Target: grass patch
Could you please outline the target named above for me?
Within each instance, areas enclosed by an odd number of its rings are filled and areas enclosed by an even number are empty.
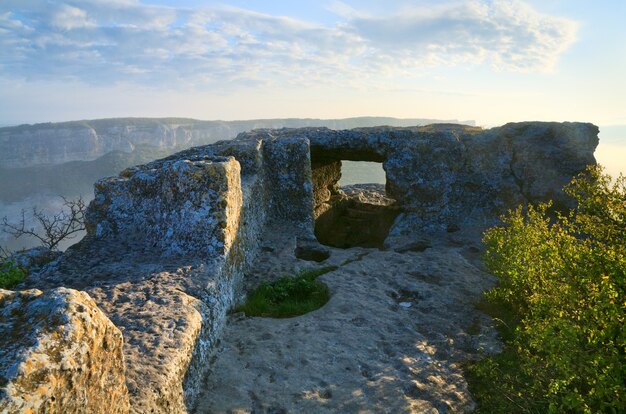
[[[0,264],[0,289],[11,289],[21,282],[27,275],[27,272],[19,267],[14,265],[11,261],[2,261]]]
[[[336,265],[317,269],[304,270],[294,277],[284,276],[272,283],[265,282],[250,293],[245,303],[235,308],[236,312],[243,312],[248,316],[256,316],[280,318],[286,318],[301,315],[317,309],[326,304],[329,298],[329,293],[326,285],[316,280],[321,275],[337,269]]]

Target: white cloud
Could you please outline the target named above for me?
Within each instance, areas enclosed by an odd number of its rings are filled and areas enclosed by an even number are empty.
[[[326,8],[328,10],[339,16],[350,19],[355,17],[359,15],[359,12],[351,6],[341,1],[336,0],[328,4]]]
[[[52,15],[52,25],[56,28],[63,30],[70,30],[79,28],[92,27],[96,26],[96,22],[92,19],[88,17],[86,12],[76,7],[71,6],[64,4]]]
[[[445,5],[427,9],[405,10],[400,14],[389,17],[360,17],[351,22],[355,31],[373,46],[378,57],[398,57],[429,65],[489,62],[496,68],[517,71],[548,71],[553,68],[560,54],[574,42],[577,26],[575,22],[566,19],[543,15],[521,1],[509,0],[494,0],[490,2],[475,1]]]
[[[315,84],[353,82],[368,76],[408,76],[416,71],[440,66],[489,64],[500,70],[525,71],[545,71],[553,68],[559,56],[574,41],[577,27],[576,22],[542,14],[521,1],[511,0],[472,1],[418,9],[405,8],[402,12],[385,16],[369,16],[338,1],[331,5],[331,9],[342,15],[343,22],[333,26],[228,7],[194,9],[153,6],[130,0],[71,0],[64,1],[8,0],[0,5],[0,65],[3,77],[12,76],[33,79],[77,79],[92,83],[134,82],[162,87],[180,87],[188,84],[198,88],[224,88],[235,83]]]

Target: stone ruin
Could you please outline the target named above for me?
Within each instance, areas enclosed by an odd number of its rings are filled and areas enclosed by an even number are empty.
[[[479,232],[496,223],[499,215],[521,203],[554,200],[558,207],[572,203],[560,189],[587,165],[595,163],[593,152],[598,143],[598,128],[588,123],[514,123],[491,129],[446,124],[407,128],[380,127],[337,131],[323,128],[260,130],[240,134],[236,139],[191,149],[148,164],[127,169],[117,177],[100,180],[95,186],[95,198],[88,208],[86,237],[41,271],[31,275],[18,288],[19,292],[0,290],[0,412],[55,412],[158,413],[185,412],[194,402],[229,309],[244,296],[244,277],[270,224],[277,223],[296,238],[301,257],[325,250],[318,242],[339,247],[359,246],[403,249],[425,236],[447,231]],[[375,188],[345,191],[338,187],[342,160],[381,162],[386,173],[385,192]],[[317,261],[325,256],[311,255]]]

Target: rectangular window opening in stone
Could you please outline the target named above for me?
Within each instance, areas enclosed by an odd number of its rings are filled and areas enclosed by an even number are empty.
[[[381,248],[399,211],[394,199],[388,197],[385,189],[386,177],[382,162],[361,161],[312,158],[312,175],[314,187],[314,199],[315,235],[320,243],[338,248],[363,247]]]

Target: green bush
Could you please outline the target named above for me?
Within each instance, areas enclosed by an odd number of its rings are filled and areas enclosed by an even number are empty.
[[[11,289],[19,283],[27,276],[27,272],[19,267],[14,265],[10,260],[4,260],[0,262],[0,289]]]
[[[516,209],[503,218],[504,226],[492,228],[485,233],[484,241],[487,247],[485,261],[488,268],[499,280],[499,285],[485,295],[488,302],[513,313],[517,322],[505,343],[505,352],[469,366],[468,380],[482,412],[552,412],[611,413],[626,412],[626,178],[621,175],[614,181],[602,172],[601,167],[589,167],[587,172],[576,177],[564,190],[578,201],[575,210],[553,216],[549,214],[550,203]]]
[[[249,316],[260,316],[280,318],[291,317],[301,315],[317,309],[324,305],[328,300],[329,296],[327,287],[323,283],[316,281],[316,277],[337,269],[333,266],[304,271],[294,277],[285,276],[272,283],[263,283],[249,295],[245,304],[238,307],[234,311],[244,312]]]

